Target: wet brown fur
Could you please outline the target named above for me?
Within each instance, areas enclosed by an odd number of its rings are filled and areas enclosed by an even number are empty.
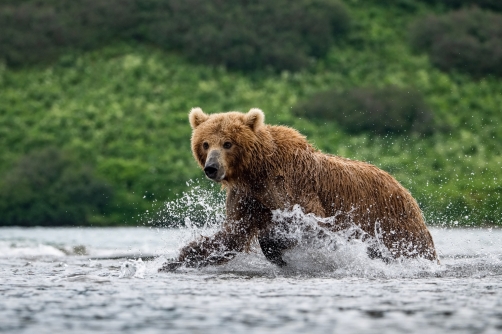
[[[233,112],[205,115],[200,108],[193,108],[189,117],[192,128],[192,151],[199,165],[203,168],[208,154],[213,148],[221,152],[220,162],[225,170],[225,177],[221,182],[227,193],[226,209],[228,218],[221,231],[212,237],[195,241],[183,248],[178,261],[194,266],[225,262],[233,253],[247,250],[253,238],[257,236],[267,258],[278,264],[283,264],[280,255],[289,245],[274,240],[270,231],[274,224],[271,211],[278,209],[291,209],[296,204],[300,205],[306,213],[312,213],[319,217],[337,217],[335,224],[324,223],[323,227],[336,231],[346,228],[354,223],[370,236],[377,236],[386,246],[394,258],[405,257],[420,257],[431,260],[437,259],[433,241],[424,221],[420,208],[409,192],[387,173],[370,164],[325,154],[315,148],[297,131],[289,127],[265,125],[262,111],[254,108],[247,114]],[[224,142],[230,142],[234,145],[228,150],[222,149]],[[226,257],[213,256],[216,252],[230,254]],[[210,144],[208,151],[203,148],[203,142]]]

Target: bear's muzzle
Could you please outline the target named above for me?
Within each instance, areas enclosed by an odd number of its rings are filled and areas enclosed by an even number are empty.
[[[216,150],[214,150],[209,153],[208,158],[205,164],[204,169],[205,175],[210,179],[217,182],[221,181],[223,179],[225,172],[219,161],[220,156],[220,152]]]

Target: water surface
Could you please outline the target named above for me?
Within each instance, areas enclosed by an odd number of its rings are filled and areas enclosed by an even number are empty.
[[[180,246],[201,231],[139,228],[1,228],[0,233],[0,333],[62,333],[71,331],[81,333],[101,332],[112,333],[303,333],[498,333],[502,332],[502,231],[498,229],[431,229],[441,260],[441,265],[415,260],[386,264],[381,261],[368,259],[363,249],[353,243],[331,255],[303,250],[289,255],[298,264],[281,270],[266,261],[258,248],[249,254],[243,254],[224,266],[199,269],[181,269],[172,273],[157,273],[158,269],[167,257],[175,256]],[[142,274],[120,279],[121,267],[128,258],[143,258]]]

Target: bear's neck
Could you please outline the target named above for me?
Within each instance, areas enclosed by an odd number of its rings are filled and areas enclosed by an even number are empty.
[[[311,159],[313,155],[317,150],[307,141],[305,137],[295,130],[285,126],[276,126],[266,125],[257,131],[257,139],[252,147],[248,166],[250,167],[243,173],[244,177],[243,179],[248,185],[254,187],[261,184],[265,181],[271,181],[271,178],[285,177],[294,170],[295,166],[299,163],[306,163],[306,159]]]

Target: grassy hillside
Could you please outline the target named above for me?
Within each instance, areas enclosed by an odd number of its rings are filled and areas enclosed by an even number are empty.
[[[256,72],[251,74],[228,71],[221,67],[191,64],[180,56],[143,45],[116,44],[93,52],[66,54],[50,66],[10,69],[4,66],[0,68],[0,173],[4,175],[23,154],[50,146],[61,148],[81,161],[92,165],[99,177],[106,179],[115,189],[115,196],[106,213],[92,216],[89,221],[94,224],[138,224],[146,210],[156,210],[163,201],[176,198],[181,192],[188,189],[186,181],[202,176],[191,156],[189,142],[191,133],[186,114],[193,106],[200,106],[207,112],[234,110],[246,111],[253,106],[263,109],[268,123],[291,125],[307,135],[311,142],[323,151],[373,163],[396,176],[419,201],[430,223],[455,222],[472,225],[484,223],[502,224],[501,187],[502,173],[502,112],[502,79],[488,77],[477,81],[464,74],[444,73],[433,67],[426,56],[412,54],[407,41],[407,27],[412,20],[435,10],[427,5],[399,6],[380,5],[375,1],[346,1],[355,24],[347,41],[332,47],[326,59],[317,62],[313,68],[295,73]],[[351,135],[345,134],[333,121],[320,124],[294,117],[290,111],[293,106],[320,91],[356,87],[383,87],[390,85],[416,88],[424,94],[426,101],[433,111],[441,129],[430,137]]]

